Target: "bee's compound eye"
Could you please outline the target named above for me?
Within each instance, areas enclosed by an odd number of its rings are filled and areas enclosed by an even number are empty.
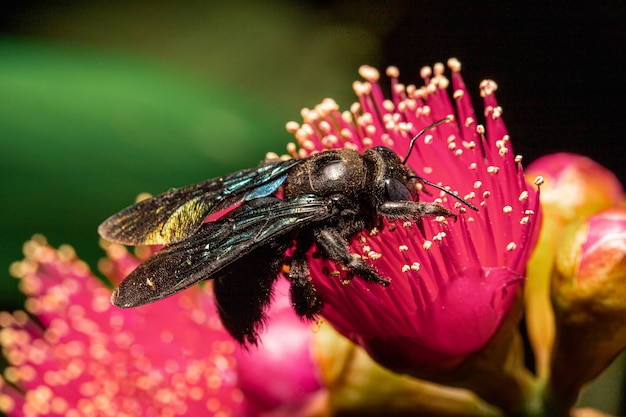
[[[400,181],[394,178],[384,178],[385,191],[388,201],[406,201],[410,200],[410,193],[406,186]]]

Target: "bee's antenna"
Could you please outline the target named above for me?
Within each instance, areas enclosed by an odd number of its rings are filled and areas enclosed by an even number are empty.
[[[471,209],[478,211],[477,207],[473,205],[463,198],[447,189],[437,184],[431,182],[419,176],[411,176],[408,178],[414,178],[426,185],[431,186],[440,190],[456,199],[464,204]]]
[[[402,163],[402,164],[406,164],[407,161],[411,153],[414,146],[415,141],[420,137],[427,131],[434,128],[439,125],[446,122],[450,121],[453,117],[449,116],[445,118],[437,121],[425,127],[421,130],[412,138],[410,142],[409,147],[407,154]]]

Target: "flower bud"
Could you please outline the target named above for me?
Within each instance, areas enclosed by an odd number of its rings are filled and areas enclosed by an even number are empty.
[[[541,157],[528,166],[526,170],[527,179],[534,182],[540,176],[543,180],[541,192],[542,226],[537,246],[527,266],[527,282],[525,291],[526,317],[529,337],[534,350],[537,372],[540,377],[545,378],[549,372],[549,363],[554,335],[554,319],[549,297],[549,284],[556,248],[561,240],[563,229],[568,225],[600,210],[618,205],[623,197],[623,188],[613,173],[587,157],[569,153],[556,153]]]
[[[552,298],[556,320],[556,336],[552,361],[550,388],[551,409],[556,415],[563,410],[567,410],[576,401],[580,388],[601,373],[626,346],[626,209],[614,208],[591,215],[587,220],[568,229],[556,253],[554,273],[552,279]]]

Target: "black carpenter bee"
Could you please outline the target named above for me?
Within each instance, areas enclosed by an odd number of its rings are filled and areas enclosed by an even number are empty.
[[[355,254],[349,252],[349,239],[360,231],[374,227],[383,216],[389,219],[411,219],[420,222],[423,216],[456,217],[449,210],[435,203],[419,202],[416,185],[418,181],[445,191],[472,208],[465,200],[415,174],[398,155],[388,147],[378,146],[359,152],[348,149],[327,150],[302,159],[282,160],[169,191],[133,205],[110,217],[99,226],[99,234],[105,239],[127,245],[168,245],[148,259],[126,277],[112,295],[112,303],[119,307],[135,307],[173,295],[203,280],[214,279],[214,293],[222,323],[239,343],[257,343],[257,326],[265,319],[264,311],[269,303],[273,284],[279,274],[287,248],[295,244],[289,266],[290,294],[295,311],[299,316],[312,319],[319,313],[322,305],[311,282],[305,254],[314,243],[321,256],[338,263],[363,279],[387,286],[389,280]],[[216,221],[205,222],[207,216],[240,204]],[[416,138],[425,131],[448,119],[444,119],[424,129],[412,140],[409,153]],[[274,195],[282,185],[283,199]]]

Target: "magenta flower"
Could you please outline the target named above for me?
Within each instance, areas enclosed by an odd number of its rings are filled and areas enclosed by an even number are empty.
[[[197,287],[158,303],[131,310],[118,309],[110,305],[110,290],[98,281],[69,246],[55,251],[40,237],[25,244],[26,259],[13,265],[12,272],[19,278],[22,291],[27,295],[26,308],[34,319],[24,312],[0,313],[0,343],[9,365],[0,381],[0,411],[10,416],[174,416],[178,415],[253,416],[280,406],[299,412],[301,408],[310,408],[312,399],[321,387],[312,361],[305,362],[306,352],[310,353],[310,325],[300,322],[294,314],[274,317],[274,335],[268,334],[264,342],[277,353],[275,338],[284,339],[285,332],[303,336],[292,341],[290,353],[298,356],[299,362],[284,362],[275,367],[263,345],[253,351],[241,353],[238,345],[222,327],[210,292]],[[101,268],[116,283],[141,262],[119,245],[107,246],[109,258],[101,263]],[[282,391],[278,402],[267,393],[284,388],[286,379],[292,383],[290,392]],[[251,385],[249,381],[260,373],[265,373],[264,385]],[[281,308],[279,295],[270,315]],[[246,366],[237,366],[239,360]]]
[[[491,80],[481,83],[481,93],[485,103],[486,130],[478,124],[460,73],[460,64],[453,59],[448,62],[452,70],[453,105],[447,92],[449,82],[443,75],[443,64],[422,70],[425,86],[419,87],[399,84],[397,68],[389,68],[386,73],[391,79],[392,99],[384,99],[377,70],[364,66],[359,71],[366,81],[353,83],[359,101],[347,112],[340,113],[335,103],[329,99],[311,110],[303,109],[304,125],[288,124],[288,130],[294,132],[299,146],[297,156],[301,157],[330,148],[348,147],[360,150],[377,145],[386,145],[402,156],[406,155],[409,141],[419,130],[435,121],[454,115],[457,122],[440,125],[419,139],[408,162],[418,175],[450,189],[479,208],[477,213],[448,195],[425,185],[419,197],[425,201],[437,201],[459,215],[457,221],[441,218],[423,220],[423,232],[411,221],[383,222],[380,228],[360,233],[351,240],[351,252],[359,254],[384,276],[391,278],[390,286],[385,287],[359,279],[350,279],[341,267],[316,255],[314,247],[309,253],[312,280],[318,294],[325,303],[322,314],[340,333],[364,347],[374,359],[390,369],[415,374],[454,367],[487,344],[496,332],[513,303],[518,289],[524,280],[524,268],[536,240],[539,228],[538,192],[526,186],[519,158],[515,156],[494,95],[496,86]],[[297,149],[292,144],[287,150],[295,157]]]

